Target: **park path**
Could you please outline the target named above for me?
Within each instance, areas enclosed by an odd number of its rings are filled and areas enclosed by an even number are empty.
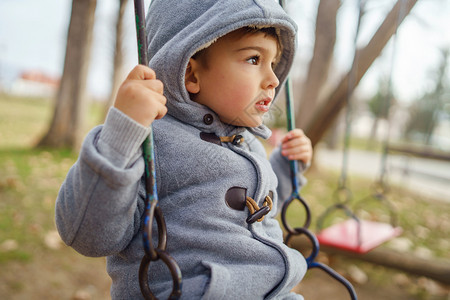
[[[421,194],[422,195],[433,199],[450,203],[450,162],[436,160],[396,154],[394,155],[389,154],[387,160],[387,179],[389,184],[396,184]],[[348,173],[364,176],[376,182],[380,176],[381,164],[381,154],[373,152],[353,149],[349,151],[348,162]],[[330,150],[323,148],[315,149],[315,158],[314,162],[320,168],[327,168],[339,171],[342,169],[343,154],[342,151]]]

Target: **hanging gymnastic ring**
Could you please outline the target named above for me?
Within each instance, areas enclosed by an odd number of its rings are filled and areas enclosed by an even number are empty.
[[[295,228],[296,235],[304,234],[308,237],[312,244],[312,251],[309,257],[305,258],[307,265],[308,269],[315,268],[319,268],[326,272],[326,273],[345,286],[349,293],[352,300],[356,300],[357,298],[356,293],[351,283],[331,268],[321,263],[315,262],[315,260],[319,252],[320,246],[318,241],[314,234],[311,233],[308,229],[302,228]],[[292,234],[288,234],[286,237],[287,241],[292,237]]]
[[[298,200],[301,203],[305,210],[306,218],[304,223],[302,227],[305,228],[309,228],[309,227],[311,223],[311,214],[310,209],[305,200],[299,195],[295,193],[291,195],[290,199],[286,201],[283,203],[281,217],[282,223],[285,228],[288,232],[289,234],[296,235],[296,230],[293,228],[288,224],[286,216],[287,210],[289,206],[294,200]]]
[[[319,252],[319,243],[317,239],[314,234],[309,231],[308,229],[301,227],[297,227],[294,229],[296,233],[288,233],[285,238],[285,244],[288,244],[290,240],[293,236],[297,236],[303,234],[305,234],[311,242],[312,248],[311,254],[306,258],[305,259],[309,268],[310,268],[310,264],[313,263],[317,256]]]
[[[166,252],[159,249],[154,250],[156,251],[159,260],[160,259],[164,262],[169,269],[172,277],[173,284],[172,291],[168,299],[179,299],[181,295],[182,283],[182,276],[181,271],[178,265],[174,259]],[[139,270],[139,283],[142,294],[146,300],[153,300],[157,299],[154,295],[150,289],[148,282],[148,273],[150,264],[152,260],[148,255],[144,255],[144,257],[142,258]]]
[[[161,208],[157,205],[157,201],[153,200],[147,202],[150,207],[149,209],[146,209],[145,217],[144,221],[145,223],[143,235],[144,243],[144,248],[146,255],[150,257],[154,261],[158,259],[158,254],[155,250],[160,250],[165,251],[167,244],[167,230],[165,221],[162,212]],[[158,230],[158,244],[157,248],[154,247],[153,242],[151,238],[152,234],[153,221],[154,217],[156,219]]]

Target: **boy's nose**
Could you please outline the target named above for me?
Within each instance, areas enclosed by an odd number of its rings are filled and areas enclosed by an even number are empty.
[[[264,87],[265,89],[270,88],[276,88],[279,84],[280,83],[278,78],[272,69],[270,68],[271,69],[267,71],[266,77],[264,83]]]

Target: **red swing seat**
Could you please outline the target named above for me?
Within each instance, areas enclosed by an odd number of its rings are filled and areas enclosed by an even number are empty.
[[[402,228],[398,227],[394,227],[390,224],[378,222],[363,220],[348,219],[348,220],[333,225],[320,231],[317,236],[320,245],[328,246],[361,254],[366,253],[385,242],[400,235],[402,232]],[[360,233],[358,237],[358,228]]]

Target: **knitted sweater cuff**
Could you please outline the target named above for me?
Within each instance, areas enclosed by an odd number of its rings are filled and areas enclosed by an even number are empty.
[[[141,155],[141,146],[146,137],[150,134],[151,129],[138,123],[116,108],[112,107],[109,112],[97,143],[97,147],[100,153],[117,166],[120,167],[124,167],[128,165],[131,159]]]

